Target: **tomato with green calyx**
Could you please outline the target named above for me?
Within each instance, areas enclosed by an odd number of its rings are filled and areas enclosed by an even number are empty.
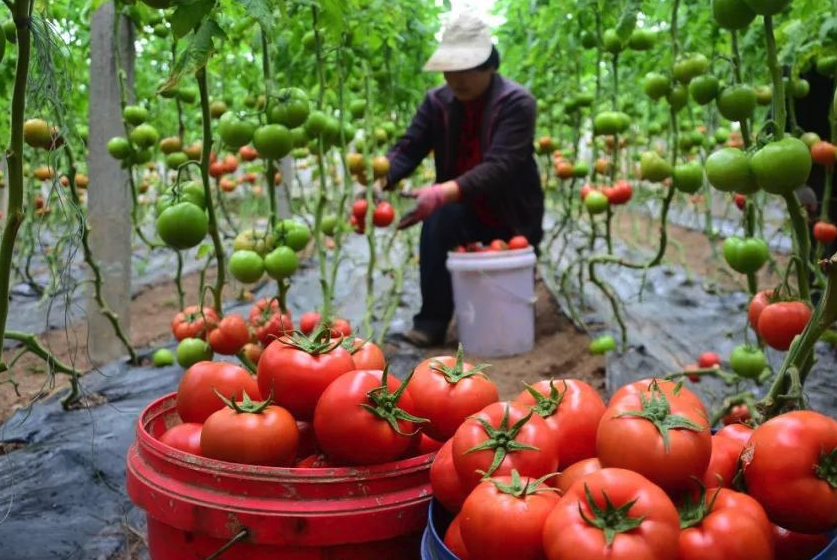
[[[720,83],[718,79],[711,75],[705,75],[694,78],[689,85],[689,92],[692,98],[700,105],[706,105],[717,98],[720,91]]]
[[[671,81],[667,76],[654,72],[646,74],[643,82],[643,86],[645,94],[652,99],[655,100],[668,96],[671,91]]]
[[[711,154],[707,159],[705,165],[706,176],[710,184],[718,190],[725,192],[737,192],[741,194],[751,194],[758,191],[759,187],[751,167],[750,158],[742,151],[736,148],[723,148]]]
[[[264,257],[264,269],[271,278],[278,280],[291,277],[299,269],[299,262],[295,252],[292,248],[285,246],[280,246],[275,249]]]
[[[598,426],[606,407],[598,393],[592,386],[579,380],[544,380],[530,386],[518,395],[515,402],[529,406],[542,418],[553,431],[559,454],[558,469],[562,470],[579,461],[596,457],[596,434]]]
[[[608,468],[591,473],[571,486],[546,519],[543,530],[543,543],[546,560],[673,560],[677,558],[680,520],[676,508],[665,492],[641,475],[624,469]]]
[[[652,49],[655,44],[657,36],[656,32],[650,29],[644,28],[638,28],[633,30],[629,38],[628,43],[629,48],[636,51],[646,51]]]
[[[602,469],[600,462],[596,457],[579,461],[563,469],[555,479],[554,485],[562,494],[566,494],[573,484],[589,475]]]
[[[604,354],[608,352],[616,350],[617,346],[615,339],[610,335],[603,335],[590,342],[588,349],[591,354],[598,355]]]
[[[331,340],[330,337],[318,338],[315,333],[314,339],[292,335],[269,344],[263,353],[258,365],[258,383],[263,393],[273,392],[278,404],[287,408],[298,420],[309,421],[313,419],[315,406],[326,388],[336,379],[345,373],[354,370],[355,366],[350,353],[342,347],[339,340]]]
[[[521,477],[514,469],[510,476],[493,477],[479,484],[464,502],[460,516],[460,531],[463,544],[471,557],[483,560],[541,560],[543,556],[542,534],[545,521],[560,499],[553,489],[545,484],[546,476],[536,480]]]
[[[679,539],[679,549],[678,560],[703,560],[710,558],[729,560],[774,560],[774,545],[772,537],[772,526],[762,506],[753,498],[745,494],[722,488],[714,488],[710,490],[700,487],[696,501],[688,495],[680,508],[681,531]]]
[[[681,192],[690,193],[694,193],[698,191],[703,184],[704,178],[704,173],[703,166],[697,162],[692,162],[680,165],[674,167],[673,178],[673,186]]]
[[[837,55],[821,55],[817,57],[816,64],[816,70],[820,75],[828,77],[834,76],[835,72],[837,72]]]
[[[297,98],[291,97],[284,101],[280,101],[273,106],[269,114],[269,123],[282,125],[290,129],[293,129],[302,126],[306,121],[310,113],[310,105],[307,98]]]
[[[714,17],[719,26],[724,29],[733,30],[738,30],[745,29],[755,19],[756,14],[744,0],[713,0],[712,3]]]
[[[307,226],[289,219],[285,219],[278,224],[275,230],[279,242],[285,244],[295,251],[301,251],[306,247],[311,238],[311,232]]]
[[[740,345],[733,350],[730,359],[730,366],[734,373],[742,377],[753,379],[759,378],[767,366],[767,361],[763,352],[758,348],[746,345]]]
[[[819,221],[814,224],[813,232],[814,238],[820,243],[825,244],[829,244],[837,240],[837,226],[827,222]]]
[[[380,347],[374,343],[370,341],[355,337],[354,339],[349,338],[345,338],[343,343],[344,347],[350,352],[356,369],[371,370],[383,370],[386,366],[386,359]]]
[[[771,86],[762,85],[754,87],[754,91],[756,95],[756,101],[759,106],[768,106],[772,103],[773,95],[773,91]]]
[[[791,0],[744,0],[747,5],[757,14],[762,16],[769,15],[775,15],[783,11],[791,2]]]
[[[293,331],[293,324],[290,314],[283,314],[280,308],[279,301],[275,298],[270,299],[264,298],[259,300],[254,304],[249,313],[249,323],[257,338],[262,345],[266,346],[278,338]]]
[[[497,388],[483,372],[490,366],[483,364],[472,364],[465,362],[461,343],[456,356],[440,356],[424,360],[415,368],[410,390],[417,415],[430,420],[423,427],[428,436],[441,441],[445,441],[454,436],[457,429],[467,418],[500,399]]]
[[[187,249],[197,246],[206,236],[208,229],[208,218],[205,211],[197,205],[190,202],[180,202],[165,209],[158,217],[156,223],[156,230],[161,239],[168,245],[177,249]]]
[[[586,208],[590,214],[600,214],[605,212],[609,206],[608,197],[600,191],[595,190],[592,191],[585,197],[584,202]]]
[[[613,467],[629,469],[641,474],[668,492],[682,491],[689,488],[695,477],[699,478],[704,474],[711,456],[711,434],[704,407],[694,405],[698,397],[688,389],[670,390],[655,382],[640,391],[625,390],[615,393],[599,424],[596,440],[597,455],[603,467]],[[632,454],[625,453],[625,442],[631,442]]]
[[[156,350],[153,356],[153,363],[154,367],[163,367],[175,364],[174,363],[174,354],[168,349],[163,348]]]
[[[223,318],[218,324],[218,326],[209,333],[208,341],[214,352],[224,355],[234,355],[241,351],[246,344],[250,342],[251,334],[242,316],[237,314],[232,314]]]
[[[200,362],[212,359],[213,352],[209,344],[204,340],[197,338],[185,338],[179,342],[176,351],[176,358],[179,365],[184,368],[188,368]]]
[[[794,80],[788,84],[788,90],[792,92],[793,96],[797,99],[804,99],[809,95],[810,91],[810,84],[807,80],[798,78]]]
[[[630,117],[624,113],[616,111],[605,111],[598,114],[594,117],[594,130],[597,135],[612,135],[624,132],[630,124]]]
[[[238,118],[233,112],[227,112],[220,117],[218,124],[218,133],[224,145],[233,150],[237,150],[243,146],[250,143],[256,130],[256,125],[248,120]]]
[[[725,240],[723,246],[723,253],[725,260],[733,270],[743,274],[748,274],[757,272],[770,259],[770,253],[769,248],[764,240],[757,238],[740,238],[736,236],[732,236]]]
[[[809,149],[801,140],[791,137],[787,137],[781,140],[770,143],[763,147],[750,158],[750,165],[757,183],[762,189],[771,194],[790,195],[798,188],[805,184],[812,167],[812,159]]]
[[[241,231],[236,237],[233,245],[234,251],[255,251],[259,256],[263,257],[275,248],[276,240],[276,234],[250,229]]]
[[[156,145],[159,140],[159,134],[156,128],[151,125],[146,123],[147,124],[141,124],[135,128],[130,132],[129,137],[132,143],[141,148],[150,148],[155,145]]]
[[[263,259],[257,252],[250,250],[238,250],[233,252],[229,264],[229,269],[234,278],[241,283],[248,284],[254,283],[261,279],[264,272],[265,266]]]
[[[768,346],[777,350],[784,351],[789,349],[794,338],[805,330],[812,316],[812,309],[803,301],[777,301],[764,307],[758,318],[757,331]]]
[[[131,147],[130,143],[126,138],[119,136],[109,139],[107,146],[107,151],[112,157],[118,160],[126,160],[131,154]]]
[[[673,173],[673,169],[670,163],[655,152],[645,152],[641,155],[640,166],[641,176],[645,179],[652,182],[661,182],[670,177]]]
[[[256,129],[252,137],[253,145],[259,156],[264,159],[275,160],[281,159],[289,153],[293,147],[293,139],[289,130],[283,126],[278,124],[267,124]]]
[[[202,455],[200,444],[200,440],[202,428],[202,424],[198,423],[187,422],[173,426],[167,430],[159,437],[159,441],[177,450],[199,456]]]
[[[755,90],[751,86],[740,84],[727,87],[722,90],[718,96],[717,101],[717,106],[719,111],[723,117],[731,121],[742,121],[752,117],[757,103]]]
[[[213,330],[219,321],[218,314],[211,308],[194,305],[187,307],[175,315],[171,322],[171,327],[172,333],[177,340],[182,340],[186,338],[205,338],[208,331]]]
[[[672,89],[670,93],[668,94],[667,99],[671,107],[677,112],[681,111],[687,105],[689,97],[689,91],[687,86],[680,84],[676,84]]]
[[[537,478],[556,471],[559,455],[552,431],[543,419],[526,406],[517,403],[497,402],[487,406],[478,413],[467,418],[455,432],[452,451],[454,464],[462,485],[466,492],[473,490],[484,476],[500,476],[509,474],[515,469],[525,476]]]
[[[127,105],[123,111],[123,119],[130,124],[136,126],[142,124],[148,120],[149,114],[148,110],[144,107],[139,105]]]
[[[201,447],[203,456],[214,459],[241,464],[282,467],[291,467],[294,463],[299,443],[299,431],[295,420],[288,411],[278,406],[273,405],[270,398],[262,402],[253,401],[245,390],[242,395],[242,401],[228,400],[220,391],[216,391],[217,397],[224,407],[215,412],[205,420],[201,434]]]
[[[704,54],[692,54],[677,61],[674,65],[672,71],[675,79],[683,83],[688,83],[693,79],[708,72],[709,68],[709,60]]]
[[[176,136],[163,138],[160,142],[159,145],[161,152],[167,155],[177,152],[181,152],[183,149],[183,144],[181,139]]]
[[[772,522],[790,530],[812,534],[832,530],[837,524],[837,430],[837,421],[814,411],[793,411],[773,418],[756,428],[742,455],[743,471],[748,493],[760,502]]]

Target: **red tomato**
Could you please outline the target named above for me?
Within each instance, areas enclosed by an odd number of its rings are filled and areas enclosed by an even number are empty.
[[[387,227],[394,221],[394,209],[389,202],[384,201],[378,204],[373,212],[373,224],[377,227]]]
[[[182,421],[187,422],[202,423],[214,412],[224,407],[224,403],[218,398],[215,390],[229,398],[233,396],[237,399],[241,399],[245,390],[253,399],[261,399],[261,394],[256,381],[246,370],[232,363],[203,361],[195,364],[186,371],[180,382],[177,392],[177,410]]]
[[[737,208],[742,211],[745,209],[747,199],[746,195],[738,194],[734,194],[734,201]]]
[[[467,550],[462,539],[460,528],[461,516],[457,515],[448,527],[443,540],[444,544],[453,555],[460,560],[471,560],[471,557]]]
[[[305,457],[315,453],[317,450],[317,442],[313,424],[309,422],[298,421],[296,422],[299,435],[299,439],[297,451],[297,457]]]
[[[468,494],[463,487],[453,462],[452,449],[453,443],[452,439],[444,443],[436,455],[430,469],[430,479],[434,497],[448,510],[454,512],[459,511]]]
[[[703,485],[708,488],[720,487],[729,488],[738,467],[738,459],[744,447],[743,443],[721,435],[716,434],[712,436],[712,453],[710,461],[702,480]]]
[[[257,150],[253,147],[249,145],[244,145],[239,150],[239,155],[243,161],[252,161],[258,158],[258,154]]]
[[[582,460],[564,469],[555,480],[555,487],[559,489],[564,495],[574,483],[592,473],[602,469],[600,462],[597,458],[591,458]]]
[[[350,341],[347,338],[347,345],[345,345],[351,354],[355,365],[355,369],[382,370],[386,367],[386,360],[382,350],[374,343],[370,341],[365,341],[361,338],[356,337]]]
[[[835,165],[835,157],[837,154],[837,147],[826,141],[820,141],[811,146],[811,152],[812,160],[816,163],[823,166],[829,167]]]
[[[290,314],[282,314],[278,300],[274,298],[272,299],[264,298],[257,301],[250,310],[249,315],[249,322],[255,333],[256,338],[266,347],[272,342],[285,334],[290,334],[293,330],[293,323]]]
[[[201,455],[201,448],[200,443],[202,424],[188,422],[176,425],[170,428],[160,436],[159,440],[163,443],[178,450],[195,455]]]
[[[609,204],[614,205],[622,205],[628,203],[632,197],[633,193],[632,185],[624,180],[620,180],[615,183],[613,187],[601,189],[602,191],[608,199]]]
[[[667,398],[675,397],[686,400],[697,409],[706,414],[706,410],[698,395],[682,386],[678,388],[678,384],[674,382],[662,379],[652,378],[648,378],[624,385],[617,390],[610,399],[609,405],[622,398],[627,395],[633,395],[638,398],[640,394],[644,394],[648,392],[654,384],[663,391]]]
[[[626,392],[620,397],[619,392],[614,396],[599,425],[596,440],[597,455],[603,466],[629,469],[641,474],[668,492],[675,492],[688,488],[694,479],[703,476],[709,463],[711,455],[711,434],[706,413],[702,406],[698,407],[683,388],[677,395],[654,383],[650,388],[638,394]],[[626,442],[630,442],[631,452],[625,453]]]
[[[352,214],[356,219],[359,223],[363,223],[368,209],[368,202],[364,199],[357,199],[352,206]]]
[[[425,433],[436,440],[445,441],[453,436],[466,418],[480,411],[490,404],[499,401],[498,389],[482,372],[484,365],[475,366],[464,361],[461,344],[457,356],[440,356],[428,359],[422,362],[415,368],[410,390],[418,415],[429,420],[428,424],[423,427]]]
[[[732,408],[728,414],[724,415],[722,421],[724,425],[739,424],[747,422],[752,418],[748,406],[745,404],[740,404],[732,407]]]
[[[503,240],[497,239],[493,239],[489,245],[488,250],[491,251],[504,251],[508,249],[507,244]]]
[[[226,173],[226,169],[224,163],[220,161],[216,161],[209,164],[209,175],[214,178],[220,178]]]
[[[558,459],[558,452],[552,431],[543,419],[524,406],[517,403],[500,402],[489,405],[478,413],[468,418],[457,430],[453,438],[453,461],[466,492],[476,487],[483,475],[476,471],[481,471],[488,476],[501,476],[510,474],[512,470],[517,470],[522,476],[538,478],[556,470]],[[479,450],[470,451],[476,447],[483,447]]]
[[[317,402],[314,414],[314,428],[320,447],[331,460],[339,464],[356,465],[371,465],[391,462],[403,456],[410,444],[417,427],[415,412],[407,383],[403,384],[392,376],[385,376],[384,371],[358,370],[342,375],[330,384]]]
[[[299,420],[310,421],[314,416],[314,410],[320,397],[329,385],[340,376],[355,369],[351,355],[336,342],[303,341],[297,338],[287,340],[275,341],[268,346],[263,353],[258,366],[258,383],[263,395],[273,391],[275,403],[286,408]]]
[[[837,226],[826,222],[819,221],[814,225],[813,232],[814,237],[817,241],[823,244],[830,244],[837,239]]]
[[[519,249],[523,249],[529,247],[529,243],[527,238],[522,235],[518,235],[511,238],[508,243],[508,249],[512,250]]]
[[[753,428],[750,427],[743,424],[731,424],[720,429],[715,435],[728,438],[740,443],[743,446],[749,442],[753,432]]]
[[[794,338],[803,332],[812,316],[812,310],[807,304],[801,301],[781,301],[766,306],[759,316],[758,323],[758,333],[764,340],[766,344],[775,349],[785,351],[789,349]]]
[[[688,520],[680,533],[678,560],[774,560],[774,546],[771,525],[761,505],[750,496],[722,488],[709,490],[708,495],[701,496],[699,507],[705,508],[704,516],[695,515],[695,510],[684,507],[681,511],[681,518]]]
[[[253,403],[245,396],[243,403],[236,403],[234,408],[227,406],[213,413],[204,424],[201,436],[201,446],[204,456],[224,461],[253,465],[284,467],[292,466],[296,457],[299,435],[295,420],[288,411],[278,406],[268,405],[268,401],[261,403]]]
[[[171,323],[172,332],[176,339],[180,341],[186,338],[198,338],[205,339],[208,325],[209,331],[217,325],[219,318],[216,312],[212,308],[204,307],[201,311],[201,306],[187,306],[184,310],[176,314]]]
[[[306,335],[310,335],[313,333],[320,321],[321,317],[319,313],[313,311],[302,314],[299,319],[299,327],[301,332]]]
[[[365,223],[363,218],[359,219],[355,215],[351,215],[349,219],[349,224],[352,229],[358,234],[363,234],[365,231]]]
[[[677,510],[665,492],[638,473],[622,469],[604,469],[589,475],[572,486],[545,521],[543,543],[547,560],[677,560],[680,519]],[[589,523],[587,519],[596,520],[605,527],[612,527],[629,519],[637,526],[630,531],[617,532],[611,536],[611,542],[607,541],[604,530]],[[617,513],[616,508],[625,508],[625,512]]]
[[[713,352],[704,352],[699,356],[698,361],[698,366],[703,369],[718,366],[721,364],[721,359],[719,355]]]
[[[224,169],[226,173],[231,174],[235,172],[238,168],[238,160],[235,156],[230,154],[225,157],[223,161]]]
[[[695,371],[701,368],[698,364],[689,364],[683,367],[684,372]],[[691,382],[696,383],[701,383],[701,376],[695,373],[696,374],[688,374],[687,377]]]
[[[249,343],[244,345],[243,351],[248,359],[255,365],[258,365],[261,355],[263,351],[263,347],[258,343]]]
[[[352,328],[348,320],[340,318],[336,318],[331,321],[331,336],[335,338],[340,337],[347,337],[351,336],[352,332]]]
[[[810,411],[794,411],[775,417],[756,428],[741,457],[748,493],[761,503],[771,521],[789,530],[811,534],[825,532],[837,527],[837,488],[834,483],[836,469],[834,456],[837,445],[837,421],[821,414]]]
[[[589,193],[595,190],[593,186],[588,183],[582,186],[579,192],[580,197],[582,201],[584,201]]]
[[[214,352],[224,355],[236,355],[250,340],[251,334],[243,318],[237,314],[233,314],[225,317],[220,321],[217,327],[210,332],[208,341]]]
[[[459,516],[461,537],[467,551],[475,558],[482,560],[539,560],[543,557],[542,538],[544,522],[559,501],[558,495],[540,482],[522,478],[514,470],[511,476],[494,477],[479,484],[466,499]]]
[[[809,560],[814,557],[824,549],[828,544],[830,540],[829,535],[824,533],[816,534],[806,534],[789,531],[776,525],[772,525],[775,548],[775,560]]]
[[[579,380],[569,379],[567,380],[543,380],[531,386],[519,394],[515,402],[532,407],[536,414],[542,417],[553,432],[559,455],[558,469],[561,470],[584,459],[596,457],[596,434],[598,426],[606,407],[598,393],[591,385]]]
[[[752,299],[748,307],[748,319],[751,326],[754,330],[758,332],[758,322],[761,314],[766,307],[771,304],[770,300],[773,294],[773,290],[764,290],[757,293]]]

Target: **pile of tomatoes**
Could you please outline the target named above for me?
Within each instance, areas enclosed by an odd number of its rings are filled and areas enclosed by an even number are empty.
[[[530,246],[527,238],[522,235],[515,235],[507,241],[500,239],[493,239],[487,246],[480,242],[473,242],[458,246],[453,251],[457,253],[470,253],[495,252],[524,249]]]
[[[610,187],[603,187],[586,184],[581,188],[579,193],[582,200],[585,204],[586,209],[592,214],[598,214],[606,211],[609,206],[615,206],[627,204],[631,199],[633,195],[633,189],[629,182],[623,180],[619,180]]]
[[[739,560],[809,560],[826,546],[837,519],[837,421],[812,411],[790,412],[774,418],[754,429],[741,423],[726,426],[713,435],[707,422],[708,412],[697,395],[673,381],[648,379],[624,386],[605,404],[593,388],[578,380],[540,381],[509,402],[493,402],[476,413],[468,413],[437,454],[430,473],[435,497],[456,516],[444,535],[445,544],[460,560],[568,560],[572,559]],[[468,386],[461,382],[449,387],[448,414],[458,410],[461,403],[474,401],[465,397]]]
[[[352,206],[352,213],[349,219],[349,224],[355,232],[361,234],[365,232],[366,217],[369,209],[369,205],[366,199],[357,199]],[[382,228],[388,226],[393,222],[395,213],[394,208],[388,201],[379,201],[373,209],[372,220],[373,226]]]

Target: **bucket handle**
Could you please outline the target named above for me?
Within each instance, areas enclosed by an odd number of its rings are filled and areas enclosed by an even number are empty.
[[[230,540],[209,556],[204,559],[206,560],[215,560],[230,549],[235,545],[249,537],[249,530],[246,528],[244,528],[231,538]]]
[[[492,282],[492,278],[483,270],[479,270],[480,275],[486,279],[490,283],[492,287],[502,292],[511,297],[529,305],[534,305],[537,301],[537,296],[532,296],[531,298],[527,298],[508,290],[503,287],[496,284],[497,283]]]

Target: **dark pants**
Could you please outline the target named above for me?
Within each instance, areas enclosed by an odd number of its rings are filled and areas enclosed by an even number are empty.
[[[493,228],[481,223],[470,206],[463,204],[450,204],[438,210],[423,223],[420,240],[420,269],[422,300],[421,312],[414,317],[414,328],[421,330],[440,340],[444,338],[454,310],[451,278],[446,266],[447,253],[456,247],[471,242],[481,241],[484,245],[495,239],[508,240],[513,235],[508,228]]]

